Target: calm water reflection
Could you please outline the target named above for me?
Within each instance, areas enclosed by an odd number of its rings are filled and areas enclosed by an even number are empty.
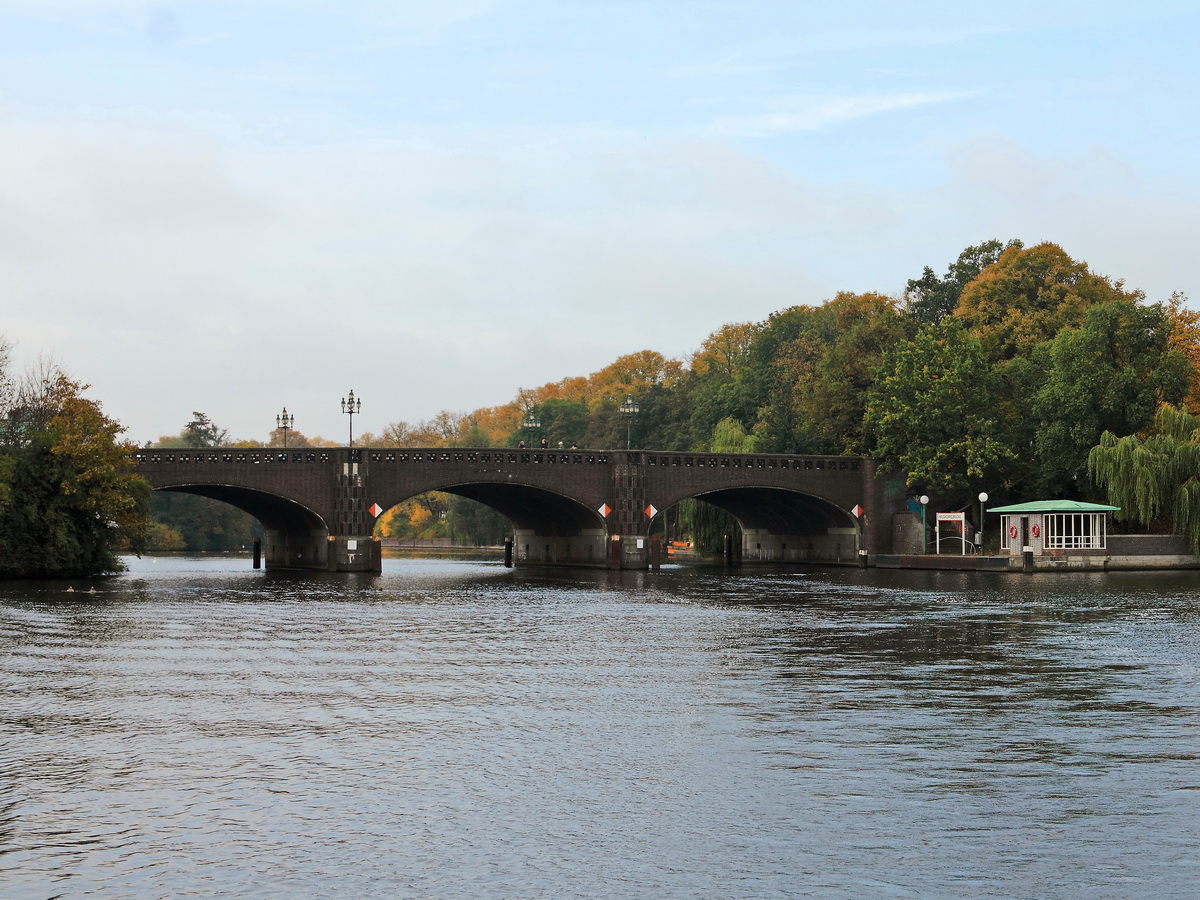
[[[493,562],[387,560],[382,578],[253,573],[242,560],[145,559],[123,577],[93,582],[0,584],[0,895],[15,898],[285,897],[1195,897],[1200,879],[1200,574],[1009,575],[840,571],[719,573],[678,568],[657,573],[514,573]]]

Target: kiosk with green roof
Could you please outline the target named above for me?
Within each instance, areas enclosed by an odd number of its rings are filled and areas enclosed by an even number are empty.
[[[1002,539],[1001,550],[1012,555],[1019,555],[1028,547],[1034,555],[1075,553],[1107,550],[1107,513],[1118,511],[1119,507],[1069,500],[1045,500],[992,508],[988,512],[1001,514]]]

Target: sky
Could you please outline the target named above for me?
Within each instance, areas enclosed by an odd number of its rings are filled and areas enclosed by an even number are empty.
[[[715,329],[855,290],[898,295],[927,265],[942,274],[963,248],[990,238],[1053,241],[1098,272],[1163,301],[1178,290],[1200,299],[1200,256],[1192,246],[1199,209],[1200,4],[1192,2],[808,2],[804,0],[458,0],[324,3],[311,0],[0,0],[0,334],[14,345],[17,368],[54,361],[81,381],[138,444],[180,431],[197,409],[239,438],[265,440],[285,405],[302,433],[344,441],[349,423],[339,403],[351,388],[363,402],[355,433],[510,402],[519,390],[597,371],[622,355],[648,349],[685,361]]]

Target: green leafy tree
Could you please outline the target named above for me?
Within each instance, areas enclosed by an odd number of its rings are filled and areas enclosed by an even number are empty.
[[[1060,495],[1077,490],[1076,478],[1084,472],[1089,449],[1097,444],[1103,431],[1124,435],[1149,429],[1160,403],[1179,404],[1188,392],[1192,366],[1181,351],[1170,349],[1171,321],[1162,305],[1142,306],[1128,300],[1116,300],[1089,308],[1082,327],[1062,332],[1049,346],[1050,369],[1047,380],[1032,402],[1037,464],[1031,480],[1039,493]]]
[[[797,385],[816,378],[815,371],[828,345],[833,339],[833,318],[823,311],[823,307],[797,306],[771,315],[758,331],[748,353],[745,381],[750,411],[738,417],[743,421],[751,424],[762,449],[772,452],[823,452],[827,450],[813,421],[804,414],[797,396]],[[723,417],[717,414],[714,423]]]
[[[880,459],[888,466],[901,472],[909,485],[946,493],[961,492],[990,482],[994,485],[1015,457],[1014,451],[1000,435],[990,408],[990,368],[978,340],[967,334],[952,318],[945,319],[941,328],[929,325],[920,329],[914,339],[886,355],[879,380],[868,396],[865,420]]]
[[[1152,432],[1144,436],[1130,434],[1120,437],[1108,431],[1104,432],[1098,445],[1090,450],[1087,460],[1088,470],[1094,482],[1106,488],[1110,504],[1121,508],[1114,515],[1118,520],[1150,526],[1160,518],[1171,518],[1174,532],[1188,536],[1193,552],[1200,552],[1200,418],[1170,405],[1163,405],[1156,414]]]

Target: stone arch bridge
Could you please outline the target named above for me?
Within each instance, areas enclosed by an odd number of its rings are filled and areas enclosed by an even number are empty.
[[[496,509],[511,520],[516,564],[644,568],[654,563],[658,549],[649,536],[655,518],[685,498],[701,499],[731,513],[742,525],[740,556],[743,562],[867,563],[878,553],[891,552],[891,517],[903,507],[903,497],[890,496],[872,461],[861,457],[624,451],[428,448],[218,449],[146,449],[135,452],[138,471],[154,489],[187,492],[227,502],[257,517],[264,524],[264,554],[268,566],[343,571],[378,571],[380,552],[372,533],[376,515],[415,495],[434,490],[462,495]]]

